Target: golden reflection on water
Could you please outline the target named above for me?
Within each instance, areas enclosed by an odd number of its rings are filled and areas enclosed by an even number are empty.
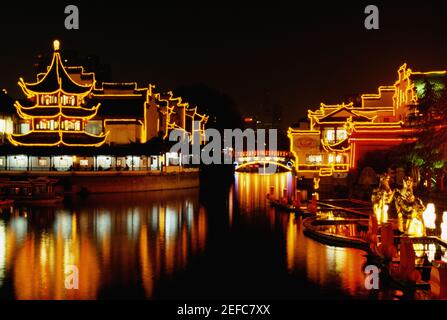
[[[5,276],[6,256],[6,231],[4,222],[0,220],[0,288],[3,284],[3,280]]]
[[[14,209],[12,213],[2,212],[0,216],[0,293],[11,286],[13,291],[8,295],[21,299],[95,299],[107,296],[106,292],[113,292],[115,296],[126,297],[127,292],[137,291],[135,295],[140,296],[139,288],[143,290],[146,298],[152,298],[159,281],[186,267],[191,258],[205,249],[208,233],[207,213],[199,203],[198,190],[112,195],[96,195],[65,208],[54,208]],[[293,214],[278,212],[267,206],[266,197],[273,185],[276,198],[282,195],[284,189],[292,196],[294,178],[291,173],[264,175],[237,173],[234,187],[228,192],[228,221],[230,226],[235,222],[235,215],[241,214],[251,219],[263,219],[270,226],[272,241],[279,238],[284,243],[278,245],[277,250],[283,250],[284,263],[289,275],[303,274],[312,282],[324,288],[339,288],[351,295],[365,294],[362,266],[365,260],[362,251],[346,248],[337,248],[326,246],[304,236],[302,228],[302,218]],[[65,289],[66,267],[74,264],[79,270],[79,290],[69,290]],[[282,237],[274,237],[272,232],[279,233]],[[233,207],[233,199],[239,208]],[[115,292],[123,288],[125,293]]]
[[[71,208],[16,209],[7,219],[4,213],[0,217],[0,288],[7,279],[13,283],[14,292],[16,299],[99,299],[101,289],[117,286],[132,288],[139,285],[143,287],[147,298],[151,298],[158,279],[186,266],[189,258],[205,248],[207,232],[207,220],[205,210],[199,206],[197,190],[171,193],[170,192],[133,195],[104,195],[92,196],[86,203],[82,203]],[[69,290],[65,289],[66,268],[73,265],[79,269],[79,290]]]
[[[236,173],[235,187],[240,209],[247,213],[253,212],[254,210],[266,208],[266,196],[270,191],[270,187],[274,187],[274,194],[276,198],[278,198],[283,195],[283,190],[286,189],[290,198],[294,191],[293,184],[293,175],[290,173],[283,173],[267,175],[254,174],[250,173]]]
[[[287,255],[287,265],[289,272],[304,271],[308,279],[322,287],[328,287],[339,286],[351,296],[358,296],[361,292],[365,293],[364,282],[364,276],[362,271],[362,267],[365,260],[363,252],[356,249],[327,246],[308,238],[303,234],[302,229],[301,218],[296,218],[294,214],[288,215],[284,214],[283,222],[287,243],[286,247]]]
[[[349,248],[339,248],[324,245],[303,235],[302,218],[292,213],[279,212],[267,207],[266,211],[273,226],[279,222],[285,236],[285,251],[288,273],[304,272],[309,280],[323,287],[340,287],[343,291],[352,296],[367,295],[364,285],[363,265],[366,259],[363,251]],[[293,177],[291,173],[280,173],[272,175],[259,175],[247,173],[237,173],[236,179],[237,192],[240,206],[247,215],[254,210],[266,206],[265,198],[271,186],[274,186],[275,197],[282,195],[282,190],[286,188],[289,196],[293,194]]]
[[[80,233],[78,240],[72,223],[72,219],[68,213],[61,213],[56,216],[53,232],[38,234],[33,233],[26,237],[23,245],[18,251],[14,262],[13,275],[16,299],[94,299],[99,285],[99,273],[98,262],[95,249],[85,233]],[[80,275],[79,280],[79,290],[65,290],[65,271],[68,266],[77,266]]]

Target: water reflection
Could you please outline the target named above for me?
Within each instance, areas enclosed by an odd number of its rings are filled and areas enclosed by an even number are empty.
[[[6,256],[6,230],[4,222],[0,220],[0,288],[3,284],[3,280],[5,276]]]
[[[270,187],[274,187],[274,194],[276,198],[278,198],[283,195],[283,190],[286,189],[289,197],[294,193],[293,175],[290,173],[282,173],[269,175],[265,175],[246,173],[236,173],[235,186],[237,198],[239,202],[239,208],[246,213],[252,212],[256,210],[263,209],[266,207],[266,195],[270,192]]]
[[[60,208],[17,208],[0,213],[0,298],[37,299],[78,299],[183,297],[195,296],[200,298],[219,297],[231,298],[236,294],[266,298],[284,297],[289,298],[330,297],[368,297],[369,293],[364,287],[363,265],[365,258],[360,250],[326,246],[304,236],[301,217],[276,211],[266,204],[266,195],[272,185],[278,198],[286,188],[289,196],[293,194],[293,176],[289,173],[266,175],[239,173],[235,175],[235,184],[226,188],[210,188],[199,197],[199,189],[129,194],[96,195]],[[66,290],[64,285],[67,267],[72,265],[79,267],[79,290]]]
[[[279,224],[284,235],[287,270],[291,275],[305,274],[307,280],[319,285],[322,289],[329,288],[335,289],[346,295],[358,298],[367,297],[369,293],[364,286],[364,278],[362,267],[366,259],[362,251],[349,248],[339,248],[324,245],[306,237],[303,233],[302,218],[291,214],[276,212],[268,208],[261,210],[266,207],[265,197],[269,190],[270,186],[274,186],[275,196],[279,197],[283,189],[287,189],[289,196],[293,193],[293,177],[291,173],[284,173],[263,176],[246,173],[239,173],[235,177],[240,208],[247,214],[252,214],[253,210],[260,209],[261,213],[267,215],[272,226]]]
[[[368,295],[364,285],[364,277],[362,271],[362,267],[365,261],[364,253],[362,251],[349,248],[344,248],[328,246],[317,242],[308,238],[303,234],[302,229],[301,218],[296,218],[294,214],[289,215],[284,215],[284,227],[287,237],[287,264],[289,272],[294,273],[299,271],[303,271],[309,280],[317,284],[323,288],[336,288],[342,290],[344,293],[357,298]]]
[[[205,248],[207,232],[207,219],[204,209],[199,207],[197,190],[115,195],[97,195],[83,201],[76,201],[66,208],[17,208],[11,213],[2,213],[0,221],[0,291],[5,282],[11,282],[13,292],[0,292],[6,295],[14,295],[18,299],[94,299],[113,295],[125,297],[127,293],[131,296],[139,296],[142,289],[146,298],[151,298],[157,280],[185,267],[189,258]],[[67,266],[73,265],[79,269],[79,290],[66,290],[65,283]],[[110,293],[109,288],[120,288],[121,292]]]

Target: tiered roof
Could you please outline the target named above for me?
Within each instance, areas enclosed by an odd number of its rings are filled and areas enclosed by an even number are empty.
[[[77,83],[71,78],[63,64],[61,58],[59,51],[59,43],[56,39],[54,43],[54,52],[51,64],[48,68],[46,74],[41,74],[37,76],[38,81],[34,83],[26,83],[21,77],[19,84],[28,97],[32,97],[41,94],[53,94],[61,92],[70,95],[77,95],[86,96],[93,89],[94,81],[90,84],[85,85]]]
[[[93,135],[85,132],[65,131],[33,131],[24,135],[18,134],[9,136],[9,140],[13,145],[32,146],[58,146],[62,145],[67,146],[99,146],[103,144],[107,134]]]
[[[91,119],[96,116],[101,103],[90,99],[86,102],[85,98],[91,93],[95,85],[94,74],[85,74],[82,67],[66,68],[63,64],[59,51],[59,41],[54,41],[54,51],[52,61],[45,74],[38,74],[36,83],[28,83],[20,78],[19,84],[29,100],[24,102],[17,101],[15,105],[18,115],[23,119],[34,121],[35,118],[39,118],[52,119],[58,122],[63,118],[73,120],[78,120],[85,121]],[[74,131],[62,130],[60,123],[55,130],[35,130],[34,124],[28,133],[22,134],[13,134],[8,136],[9,141],[14,145],[33,146],[57,146],[61,145],[70,146],[99,146],[104,143],[107,134],[95,135],[90,134],[83,131]],[[40,98],[47,95],[52,96],[58,95],[58,103],[54,105],[42,105]],[[69,96],[75,99],[73,105],[63,105],[60,100],[61,95]],[[70,74],[77,75],[81,83],[73,79]]]
[[[209,117],[199,114],[196,107],[191,107],[179,97],[175,97],[172,92],[160,93],[151,93],[154,86],[150,85],[146,88],[139,88],[136,82],[126,83],[105,83],[97,84],[94,73],[85,72],[83,67],[65,67],[59,51],[59,41],[54,41],[54,51],[51,63],[46,72],[37,75],[37,82],[29,83],[20,78],[19,84],[27,97],[25,101],[16,101],[14,105],[19,116],[25,120],[30,120],[31,131],[25,134],[13,134],[8,137],[12,145],[35,146],[98,146],[105,142],[107,133],[96,136],[82,131],[87,121],[92,119],[102,121],[106,129],[109,124],[136,124],[141,126],[143,140],[149,139],[147,131],[150,127],[150,134],[160,129],[160,125],[167,136],[171,129],[181,129],[189,132],[192,120],[201,121],[201,130]],[[60,124],[66,120],[81,120],[81,130],[68,130]],[[51,130],[35,130],[34,126],[42,120],[54,120],[55,125],[51,122]],[[156,122],[157,112],[159,117],[158,129],[152,124],[148,126],[148,116]]]

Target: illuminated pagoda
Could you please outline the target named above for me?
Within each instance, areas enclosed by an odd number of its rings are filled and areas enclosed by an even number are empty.
[[[29,123],[29,132],[9,135],[8,138],[13,145],[30,146],[100,146],[105,142],[106,134],[102,133],[96,135],[85,132],[86,122],[94,117],[98,111],[100,103],[90,102],[88,97],[94,87],[94,82],[88,85],[78,83],[70,77],[63,64],[59,52],[59,41],[55,40],[54,45],[54,51],[51,64],[46,73],[38,75],[36,83],[27,83],[21,78],[19,84],[28,99],[26,103],[16,102],[15,105],[18,115]]]
[[[60,44],[57,40],[53,42],[54,50],[51,62],[44,73],[38,74],[36,83],[28,83],[20,78],[19,84],[27,99],[15,101],[3,91],[0,97],[0,170],[20,171],[117,170],[159,170],[163,166],[179,166],[182,162],[182,155],[169,152],[171,143],[168,138],[172,130],[177,130],[190,137],[191,141],[200,134],[200,142],[204,142],[204,131],[208,116],[197,113],[197,107],[193,107],[171,92],[163,93],[155,93],[155,86],[150,84],[146,87],[139,87],[136,82],[97,82],[93,72],[86,72],[82,66],[65,66],[60,54]]]
[[[290,142],[290,147],[295,159],[295,169],[299,176],[308,177],[346,178],[349,172],[356,169],[359,161],[365,158],[369,153],[388,149],[399,145],[405,142],[413,142],[415,138],[410,138],[414,130],[407,124],[417,108],[419,100],[424,94],[426,80],[439,89],[443,89],[447,71],[415,72],[405,64],[398,69],[398,77],[393,86],[380,86],[377,93],[359,95],[357,100],[352,102],[333,105],[321,104],[319,110],[308,110],[307,121],[295,125],[289,128],[288,135]]]

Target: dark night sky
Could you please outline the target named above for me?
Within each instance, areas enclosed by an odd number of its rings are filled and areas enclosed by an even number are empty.
[[[260,7],[243,7],[229,3],[225,7],[173,6],[154,4],[149,1],[139,3],[120,1],[126,5],[106,2],[82,3],[75,1],[69,3],[52,1],[47,3],[9,5],[1,3],[0,22],[2,43],[0,53],[0,86],[13,95],[18,93],[17,79],[21,76],[28,81],[34,80],[33,64],[38,53],[50,53],[53,38],[61,39],[63,49],[77,50],[80,55],[95,54],[112,67],[114,81],[137,81],[142,85],[152,82],[163,90],[196,83],[203,83],[220,90],[233,97],[244,114],[254,113],[270,103],[284,105],[284,126],[295,122],[306,113],[307,107],[317,108],[320,102],[333,103],[342,102],[344,96],[351,93],[366,92],[374,93],[379,84],[393,84],[399,64],[406,62],[415,70],[446,69],[447,45],[446,7],[426,1],[410,4],[403,2],[374,3],[380,8],[380,30],[369,31],[364,28],[364,7],[370,3],[340,1],[330,5],[325,2],[315,1],[303,7],[298,0],[294,6]],[[65,4],[78,4],[80,11],[80,31],[64,30]]]

